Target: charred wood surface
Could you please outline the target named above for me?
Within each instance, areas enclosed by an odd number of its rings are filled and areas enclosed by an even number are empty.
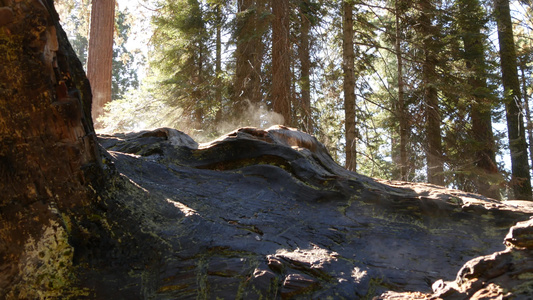
[[[313,136],[278,125],[267,130],[241,128],[210,143],[198,145],[182,132],[167,128],[144,132],[101,136],[100,141],[109,151],[113,165],[144,197],[136,203],[123,197],[123,206],[143,207],[140,228],[151,228],[151,235],[158,237],[164,246],[149,294],[157,298],[194,298],[198,296],[230,298],[323,298],[327,297],[351,299],[377,296],[388,291],[408,291],[431,292],[433,284],[439,280],[453,281],[458,271],[466,262],[479,256],[506,250],[502,242],[510,227],[520,220],[527,220],[533,210],[518,203],[508,205],[481,196],[424,184],[379,181],[347,171],[333,161],[323,146]]]

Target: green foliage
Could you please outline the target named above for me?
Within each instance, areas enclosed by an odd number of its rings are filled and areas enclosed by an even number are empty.
[[[213,45],[211,33],[208,28],[206,8],[204,4],[195,0],[171,0],[158,2],[158,13],[153,19],[153,25],[157,28],[152,39],[154,47],[150,64],[159,84],[155,97],[164,101],[171,107],[179,108],[182,112],[181,119],[185,122],[191,124],[193,128],[199,129],[213,121],[219,108],[214,101],[214,91],[212,87],[216,77],[213,68],[213,58],[210,50]]]
[[[146,83],[137,90],[131,90],[126,93],[123,98],[112,101],[105,106],[106,113],[99,119],[104,125],[105,131],[110,133],[117,132],[124,132],[161,127],[170,127],[174,125],[179,118],[179,113],[170,107],[164,102],[153,97],[152,94]]]
[[[495,164],[496,174],[487,174],[480,166],[480,155],[489,148],[496,153],[505,153],[505,131],[494,131],[492,147],[478,137],[474,120],[485,117],[479,112],[488,112],[489,122],[500,123],[505,112],[498,97],[500,93],[497,54],[489,41],[489,34],[495,30],[490,14],[478,0],[432,1],[422,3],[429,6],[422,10],[420,1],[399,1],[375,0],[364,2],[355,0],[354,23],[357,129],[358,173],[388,179],[399,179],[399,120],[406,120],[408,129],[407,154],[407,179],[411,181],[426,181],[427,141],[425,90],[429,87],[437,91],[443,154],[441,160],[446,185],[475,192],[482,192],[481,182],[502,186],[506,167],[501,158]],[[272,15],[267,1],[248,0],[249,8],[239,11],[235,1],[209,0],[158,0],[152,22],[154,34],[151,40],[150,74],[137,89],[135,53],[128,53],[124,46],[131,28],[128,13],[117,14],[117,30],[115,50],[116,63],[114,85],[116,100],[108,106],[109,115],[104,120],[111,130],[131,130],[145,127],[168,126],[178,128],[201,140],[211,139],[238,126],[268,126],[276,122],[276,115],[271,112],[272,56],[271,23]],[[343,164],[346,143],[344,129],[343,94],[341,1],[311,0],[290,0],[289,5],[291,21],[290,34],[291,47],[288,52],[292,72],[291,87],[293,126],[306,129],[305,119],[310,112],[312,133],[326,145],[335,159]],[[533,94],[531,20],[522,20],[516,30],[526,95]],[[301,72],[302,65],[303,18],[309,20],[310,27],[308,41],[310,64],[309,83]],[[397,38],[403,65],[401,69],[405,107],[403,114],[399,110]],[[256,98],[242,102],[236,82],[252,82]],[[428,63],[427,52],[433,53],[431,59],[436,72],[429,82],[423,75]],[[71,36],[82,57],[87,41],[80,32],[80,37]],[[306,89],[310,91],[311,110],[305,111],[301,100]],[[253,66],[241,74],[242,56]],[[239,47],[245,44],[255,52],[244,53]],[[521,3],[526,15],[532,9]],[[421,21],[428,21],[427,28],[421,28]],[[257,53],[261,56],[257,62],[252,60]]]
[[[67,34],[69,40],[78,57],[84,66],[85,67],[87,62],[89,29],[90,27],[90,16],[91,0],[58,0],[54,4],[61,18],[63,28]]]
[[[130,35],[131,25],[132,21],[130,20],[131,14],[126,8],[125,10],[116,12],[115,23],[115,33],[113,55],[112,91],[112,99],[121,99],[128,90],[138,88],[139,82],[137,73],[139,68],[135,63],[135,56],[126,48],[126,44]]]

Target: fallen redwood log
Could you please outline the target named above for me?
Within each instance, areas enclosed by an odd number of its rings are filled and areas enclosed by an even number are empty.
[[[125,199],[120,203],[143,214],[142,228],[151,228],[150,233],[166,243],[166,250],[161,250],[158,264],[152,272],[158,275],[151,293],[157,298],[193,298],[198,296],[230,298],[324,298],[328,297],[352,299],[377,296],[388,291],[415,291],[429,293],[436,282],[451,281],[464,263],[481,255],[505,250],[502,241],[510,227],[519,220],[527,220],[533,211],[530,206],[514,203],[510,205],[472,194],[425,184],[379,181],[343,169],[333,161],[323,146],[314,137],[289,128],[276,126],[269,129],[241,128],[207,144],[199,145],[182,132],[167,128],[135,133],[100,136],[100,143],[108,149],[113,166],[144,195],[135,201]]]

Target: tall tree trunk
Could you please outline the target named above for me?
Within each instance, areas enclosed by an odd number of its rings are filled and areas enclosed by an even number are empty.
[[[283,116],[285,125],[292,125],[291,92],[291,80],[290,57],[289,30],[289,5],[288,1],[280,0],[272,0],[271,3],[274,19],[272,25],[272,98],[273,110]]]
[[[487,94],[487,76],[483,42],[484,40],[481,30],[484,25],[483,20],[484,16],[480,3],[476,0],[458,0],[458,21],[461,31],[464,47],[466,66],[469,71],[468,82],[471,88],[472,103],[470,110],[472,125],[472,136],[475,142],[473,156],[473,160],[477,169],[475,183],[478,193],[496,199],[500,198],[498,183],[491,184],[491,178],[498,174],[498,170],[496,160],[494,136],[492,130],[491,110],[492,104]]]
[[[92,5],[90,31],[89,42],[87,68],[87,76],[91,84],[93,99],[92,114],[95,122],[102,113],[105,104],[111,101],[112,87],[112,70],[113,48],[114,21],[115,11],[115,0],[92,0]],[[94,126],[99,127],[99,125],[96,121]]]
[[[532,200],[531,179],[527,151],[527,147],[523,117],[521,110],[521,100],[520,87],[517,70],[517,57],[515,48],[512,24],[508,0],[495,0],[495,7],[498,30],[498,36],[500,51],[500,59],[505,98],[506,113],[509,143],[512,167],[512,177],[511,184],[515,198],[519,199]]]
[[[303,118],[303,126],[306,132],[311,133],[313,132],[313,124],[311,114],[311,97],[310,74],[311,67],[310,50],[310,31],[311,25],[309,11],[309,0],[305,0],[300,3],[299,9],[300,25],[301,25],[300,32],[300,43],[298,48],[298,52],[301,65],[300,76],[301,100],[301,107]]]
[[[395,37],[395,47],[397,62],[398,91],[397,110],[397,115],[399,123],[399,134],[400,138],[399,149],[400,154],[399,156],[400,176],[400,180],[408,180],[408,176],[409,164],[407,147],[409,130],[408,125],[408,117],[406,111],[404,95],[403,62],[401,44],[401,36],[400,19],[401,13],[399,0],[395,0],[395,22],[396,26]]]
[[[195,54],[198,55],[195,67],[195,73],[192,79],[193,81],[193,85],[200,88],[195,88],[192,94],[193,98],[195,101],[194,108],[194,123],[193,125],[196,130],[202,130],[204,127],[205,104],[202,100],[206,98],[205,96],[205,92],[203,88],[205,86],[204,65],[204,59],[206,59],[204,55],[205,52],[203,40],[201,38],[197,40],[196,50],[197,50]],[[195,1],[194,4],[195,8],[197,8],[199,13],[199,20],[203,20],[200,5],[200,3]],[[199,27],[199,31],[203,33],[204,31],[203,21]]]
[[[343,1],[343,61],[344,81],[343,85],[344,97],[345,123],[346,153],[346,162],[345,167],[349,170],[356,171],[357,163],[356,135],[355,108],[356,101],[355,90],[355,80],[354,65],[355,61],[354,48],[354,44],[353,40],[354,36],[353,19],[353,3],[349,1]]]
[[[422,71],[423,81],[423,89],[426,137],[426,148],[427,170],[428,182],[433,184],[444,185],[442,146],[442,142],[440,126],[442,121],[440,113],[437,88],[435,86],[438,80],[436,70],[437,59],[436,54],[436,34],[434,26],[432,24],[432,15],[436,12],[430,0],[419,0],[420,14],[420,32],[423,38],[423,45],[424,59]]]
[[[261,70],[263,62],[264,46],[262,39],[265,28],[265,21],[262,15],[265,9],[265,0],[238,0],[237,33],[236,64],[234,99],[233,103],[236,114],[241,115],[245,111],[249,104],[259,104],[262,100],[262,96],[261,89],[262,85]],[[247,120],[240,120],[245,122]]]
[[[529,145],[529,152],[531,163],[533,163],[533,123],[531,117],[531,110],[529,104],[529,99],[527,91],[527,86],[525,70],[526,66],[526,62],[519,58],[519,67],[521,71],[522,86],[524,95],[524,110],[525,110],[527,125],[526,123]]]
[[[8,2],[2,9],[3,16],[0,20],[0,52],[2,56],[0,79],[4,88],[0,89],[0,208],[0,269],[2,273],[0,283],[0,298],[31,299],[56,297],[49,289],[67,289],[74,250],[69,236],[76,227],[76,220],[71,216],[85,214],[96,197],[89,185],[98,190],[97,178],[104,178],[100,164],[101,160],[90,116],[90,88],[82,67],[59,24],[57,14],[53,8],[53,1],[20,0]],[[55,277],[53,287],[44,284],[50,277]],[[51,264],[49,260],[56,257],[56,261]]]
[[[222,42],[221,37],[222,25],[222,15],[221,4],[217,3],[215,8],[216,18],[216,42],[215,40],[216,45],[215,64],[215,74],[216,78],[215,81],[216,87],[215,96],[216,106],[222,106],[222,66],[221,68],[222,60]],[[221,109],[218,109],[216,117],[216,123],[221,122]]]

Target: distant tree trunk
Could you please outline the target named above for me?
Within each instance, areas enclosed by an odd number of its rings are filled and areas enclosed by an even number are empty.
[[[197,60],[193,63],[195,67],[194,75],[192,79],[193,86],[198,87],[204,87],[206,84],[206,77],[204,67],[206,65],[207,55],[205,54],[207,51],[202,38],[199,38],[196,46],[197,50],[195,54],[198,55]],[[194,112],[195,116],[193,125],[196,130],[202,130],[206,124],[204,124],[205,108],[205,104],[203,100],[207,98],[206,93],[204,88],[193,88],[192,96],[195,101],[194,107]],[[192,5],[190,6],[194,7],[193,11],[198,12],[194,15],[197,15],[200,22],[197,23],[197,27],[200,37],[205,33],[205,29],[202,9],[200,1],[189,1]]]
[[[0,91],[0,180],[0,266],[1,273],[0,288],[0,298],[25,299],[53,298],[58,295],[48,290],[67,288],[70,274],[66,271],[72,264],[73,250],[70,238],[77,222],[72,216],[85,214],[95,200],[94,189],[99,189],[97,179],[104,179],[100,155],[90,116],[90,106],[91,92],[82,67],[59,24],[52,0],[41,1],[21,0],[4,2],[0,24],[0,33],[2,60],[0,70],[0,81],[3,87]],[[50,277],[54,277],[54,287],[44,284]],[[56,262],[49,261],[59,254]],[[50,271],[51,266],[59,268]]]
[[[289,23],[289,5],[288,1],[280,0],[272,0],[271,4],[274,17],[272,25],[272,96],[273,110],[283,116],[285,125],[292,125],[291,92],[291,73],[290,64]]]
[[[354,64],[355,60],[354,49],[354,44],[353,40],[354,36],[353,19],[353,3],[348,1],[343,1],[343,61],[344,81],[343,85],[344,95],[345,125],[346,151],[346,162],[345,166],[347,170],[355,171],[357,166],[356,138],[355,105],[356,100],[355,91],[355,81]]]
[[[403,66],[403,62],[401,46],[401,36],[400,19],[401,13],[399,0],[395,0],[395,21],[396,25],[395,38],[395,47],[397,62],[398,91],[397,110],[396,112],[398,117],[399,125],[399,137],[400,135],[399,152],[400,180],[408,181],[408,172],[409,168],[408,161],[408,154],[407,147],[409,131],[408,124],[408,117],[406,112],[406,108],[404,96],[404,91]]]
[[[527,147],[523,117],[521,110],[521,102],[520,85],[517,70],[517,57],[515,48],[512,24],[508,0],[495,0],[495,5],[496,17],[498,28],[498,36],[500,51],[500,58],[503,84],[504,88],[509,145],[511,155],[512,171],[512,177],[511,184],[515,198],[519,199],[532,200],[531,179],[527,151]]]
[[[216,87],[215,96],[216,106],[221,106],[222,102],[222,69],[221,65],[222,61],[222,41],[221,37],[222,25],[222,17],[221,4],[217,3],[215,8],[216,20],[216,42],[215,40],[216,45],[215,64],[215,74],[216,78],[215,81]],[[221,121],[221,109],[218,109],[216,117],[216,121],[217,123]]]
[[[112,87],[112,79],[113,42],[115,7],[115,0],[92,0],[92,5],[90,31],[89,42],[87,68],[87,76],[90,80],[93,97],[93,101],[92,114],[95,122],[102,113],[105,104],[111,101]],[[98,123],[94,123],[96,127],[99,127]]]
[[[311,133],[313,132],[313,125],[311,113],[311,97],[310,74],[311,67],[310,50],[310,31],[311,25],[309,11],[309,0],[305,0],[300,3],[299,9],[300,25],[300,41],[298,49],[298,52],[301,65],[300,76],[301,100],[303,120],[303,126],[306,132]]]
[[[262,100],[262,96],[261,89],[262,85],[261,70],[263,62],[264,46],[262,39],[265,28],[265,21],[261,16],[265,8],[265,0],[238,0],[237,33],[237,47],[235,52],[236,58],[236,69],[234,89],[234,111],[238,114],[242,114],[248,106],[248,104],[259,104]]]
[[[526,120],[527,122],[526,126],[528,136],[529,146],[529,152],[531,163],[533,163],[533,123],[531,117],[531,110],[529,104],[529,99],[527,91],[527,86],[525,70],[527,62],[519,58],[519,67],[521,71],[522,86],[524,93],[524,108],[526,116]]]
[[[475,183],[477,188],[477,192],[491,198],[498,199],[500,198],[498,185],[492,185],[489,178],[499,173],[496,161],[494,136],[492,131],[491,110],[490,104],[487,99],[480,95],[474,95],[476,99],[471,109],[472,127],[472,136],[476,143],[474,157],[476,160],[476,166],[480,174],[477,178]],[[470,78],[471,85],[474,89],[479,88],[484,85],[486,89],[486,82],[477,78]]]
[[[475,181],[477,192],[491,198],[500,199],[499,188],[497,184],[491,185],[490,178],[499,173],[497,166],[496,160],[494,136],[492,130],[491,110],[492,106],[488,93],[486,65],[484,51],[485,47],[483,43],[484,39],[481,31],[484,25],[484,15],[480,3],[476,0],[458,0],[458,21],[464,46],[466,66],[469,71],[468,82],[471,88],[472,104],[470,108],[472,127],[472,136],[475,142],[473,156],[473,160],[477,169],[477,177]]]
[[[423,82],[423,89],[425,121],[427,172],[428,182],[433,184],[444,185],[442,146],[442,142],[440,126],[442,121],[439,107],[438,92],[435,86],[438,80],[436,70],[437,59],[436,54],[436,34],[434,26],[432,24],[432,15],[436,11],[429,0],[421,0],[418,2],[420,9],[420,32],[422,36],[423,42],[424,61],[422,70]]]

